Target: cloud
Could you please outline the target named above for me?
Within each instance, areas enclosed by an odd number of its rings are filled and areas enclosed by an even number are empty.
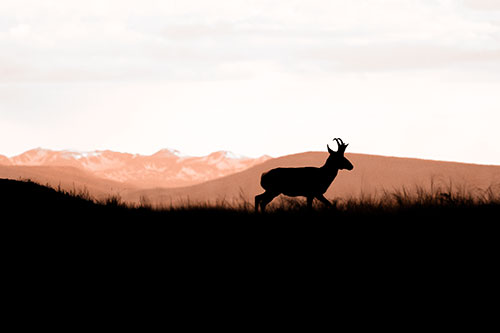
[[[468,7],[476,10],[493,11],[499,11],[500,9],[500,2],[497,0],[463,0],[463,3]]]
[[[419,45],[409,44],[388,44],[390,45],[354,46],[349,48],[339,47],[319,47],[306,50],[303,54],[308,61],[318,64],[318,70],[325,68],[335,71],[349,72],[390,71],[401,69],[433,69],[453,66],[478,63],[483,64],[497,65],[497,70],[500,70],[500,50],[475,51],[456,47],[448,47],[423,44]]]
[[[330,74],[339,71],[375,71],[419,68],[434,68],[452,63],[490,63],[498,60],[497,53],[500,37],[500,27],[492,18],[473,15],[458,2],[393,0],[381,2],[363,1],[326,1],[322,0],[294,1],[169,1],[104,1],[90,0],[83,5],[78,1],[7,1],[0,2],[0,46],[2,50],[0,61],[1,82],[17,81],[154,80],[177,80],[188,79],[213,80],[240,77],[255,77],[267,73],[270,69],[303,75],[310,70]]]

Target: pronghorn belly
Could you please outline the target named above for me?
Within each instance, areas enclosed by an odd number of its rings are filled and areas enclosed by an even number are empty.
[[[319,194],[316,192],[297,191],[283,191],[281,193],[287,196],[294,197],[302,196],[307,197],[315,197]]]
[[[315,196],[324,193],[331,183],[323,177],[318,168],[310,167],[303,168],[279,168],[273,169],[268,172],[263,174],[261,178],[261,184],[263,188],[269,191],[277,193],[282,193],[289,196]]]

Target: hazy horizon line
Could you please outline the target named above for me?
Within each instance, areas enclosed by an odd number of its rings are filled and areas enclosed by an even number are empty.
[[[95,149],[91,150],[71,149],[59,149],[39,147],[28,149],[20,153],[9,155],[4,154],[0,152],[0,155],[10,159],[14,158],[32,150],[42,150],[54,152],[58,152],[81,153],[81,154],[97,152],[105,152],[107,151],[116,153],[127,154],[138,156],[152,156],[162,151],[167,150],[171,152],[175,155],[181,158],[190,158],[205,157],[220,152],[229,153],[234,156],[233,158],[252,159],[256,159],[266,157],[273,159],[294,155],[309,153],[326,153],[326,151],[316,150],[296,151],[298,152],[287,153],[276,156],[266,153],[255,156],[243,154],[229,150],[221,149],[214,150],[208,153],[196,154],[190,154],[174,148],[168,147],[161,148],[149,154],[144,152],[134,153],[129,151],[108,149]],[[393,158],[427,160],[430,161],[456,163],[490,166],[500,166],[500,164],[488,163],[472,161],[445,159],[441,159],[429,157],[415,156],[408,155],[404,156],[388,154],[351,151],[345,153],[348,154],[367,155]]]

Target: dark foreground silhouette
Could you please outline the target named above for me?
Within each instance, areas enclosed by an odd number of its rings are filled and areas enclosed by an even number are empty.
[[[344,155],[346,149],[349,144],[344,144],[340,138],[335,138],[339,149],[335,152],[327,145],[329,156],[324,165],[320,167],[276,168],[262,174],[261,179],[261,185],[265,190],[265,192],[255,197],[255,211],[257,212],[260,206],[262,212],[264,212],[267,205],[277,196],[281,194],[294,197],[299,196],[303,196],[307,198],[307,207],[311,210],[313,201],[316,198],[330,208],[333,205],[323,196],[337,175],[339,170],[345,169],[349,170],[353,170],[353,165]]]
[[[185,264],[192,262],[194,258],[204,258],[208,264],[215,257],[225,257],[233,263],[257,256],[272,267],[283,259],[283,250],[295,261],[306,253],[307,263],[315,257],[319,267],[328,263],[328,267],[341,260],[354,264],[366,259],[367,253],[379,253],[375,257],[397,257],[398,262],[408,261],[408,255],[420,256],[424,252],[431,258],[436,258],[436,249],[468,252],[471,248],[487,252],[496,242],[498,219],[500,215],[500,195],[495,194],[478,200],[452,193],[419,193],[413,198],[405,192],[395,192],[382,199],[352,198],[337,205],[336,209],[321,206],[314,210],[307,209],[301,201],[278,201],[269,207],[266,214],[255,213],[253,205],[245,201],[238,205],[195,205],[166,208],[156,208],[145,205],[127,205],[116,196],[99,201],[82,192],[69,193],[26,181],[0,179],[0,206],[2,227],[15,228],[15,232],[4,232],[5,236],[24,244],[29,243],[30,255],[48,247],[60,255],[68,248],[76,249],[84,255],[94,252],[120,253],[127,250],[127,258],[142,252],[141,259],[153,253],[161,256],[153,264],[163,266],[165,258],[191,258]],[[114,258],[103,257],[106,263],[113,262]],[[495,236],[495,241],[486,238]],[[374,264],[378,259],[372,257]]]
[[[398,302],[403,297],[414,303],[417,293],[424,304],[437,295],[463,304],[466,286],[472,286],[474,294],[489,295],[492,289],[478,290],[487,277],[495,278],[496,274],[484,272],[484,267],[494,269],[498,233],[494,231],[500,209],[500,198],[475,202],[454,195],[440,201],[431,194],[406,202],[403,194],[398,205],[361,199],[347,202],[335,209],[317,209],[309,212],[301,202],[275,207],[280,202],[273,203],[266,214],[255,214],[251,203],[235,207],[190,206],[164,209],[125,205],[117,197],[97,202],[83,192],[68,193],[26,181],[0,179],[0,204],[6,285],[15,287],[15,297],[24,304],[28,300],[41,309],[48,299],[67,299],[88,300],[91,305],[107,313],[112,298],[128,307],[132,299],[156,305],[160,296],[182,307],[182,312],[197,301],[205,309],[213,305],[213,299],[228,300],[233,308],[235,297],[262,303],[269,295],[279,295],[283,300],[300,299],[301,294],[313,294],[341,301],[352,309],[359,300],[369,299],[375,294],[373,302],[384,300]],[[62,305],[74,313],[75,307],[63,300]],[[475,275],[480,283],[471,283],[470,275]],[[303,285],[298,296],[292,291]]]

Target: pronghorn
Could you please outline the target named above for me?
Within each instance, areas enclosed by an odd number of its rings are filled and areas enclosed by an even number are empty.
[[[261,179],[261,185],[265,190],[265,192],[255,197],[255,211],[258,212],[259,204],[262,212],[265,208],[277,195],[282,194],[289,196],[305,196],[307,199],[307,207],[311,210],[314,197],[328,206],[333,206],[323,195],[329,187],[337,175],[339,170],[345,169],[352,170],[353,166],[349,160],[344,157],[344,153],[348,144],[344,144],[340,138],[334,138],[338,146],[338,152],[333,151],[327,144],[329,156],[324,165],[320,167],[276,168],[262,174]]]

